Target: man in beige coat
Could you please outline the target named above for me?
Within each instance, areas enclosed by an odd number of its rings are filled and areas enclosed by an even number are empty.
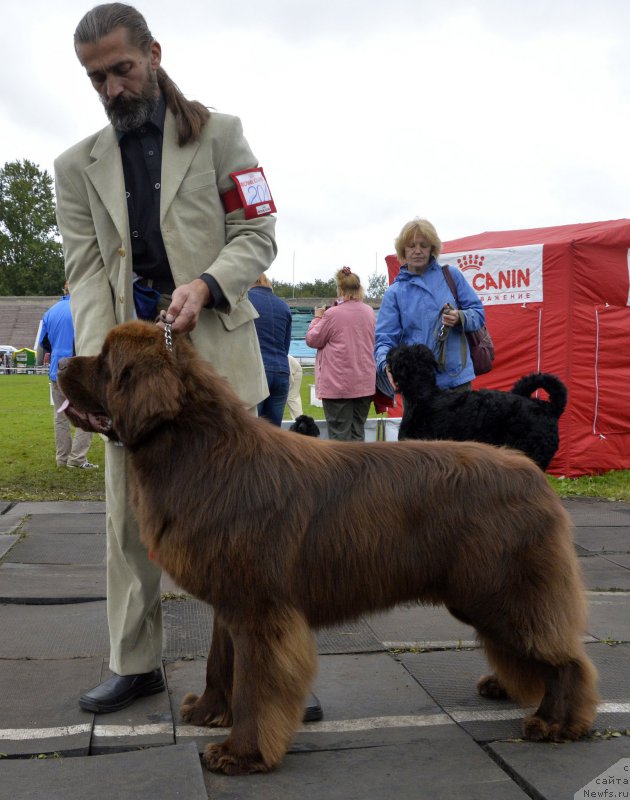
[[[133,278],[146,289],[157,288],[162,294],[159,302],[174,333],[188,332],[198,352],[227,377],[245,404],[253,409],[268,393],[253,320],[257,314],[247,298],[247,289],[276,256],[273,209],[268,203],[252,210],[234,194],[235,180],[230,174],[258,167],[237,118],[211,112],[199,103],[186,100],[161,67],[161,48],[152,36],[141,14],[129,6],[117,3],[98,6],[86,14],[75,31],[75,50],[102,102],[112,124],[66,151],[55,162],[58,224],[61,231],[75,327],[77,354],[90,355],[99,352],[107,332],[115,325],[135,317]],[[106,444],[106,484],[108,552],[108,614],[112,677],[80,698],[82,708],[103,713],[122,709],[140,696],[163,691],[160,569],[149,560],[128,505],[125,449]]]

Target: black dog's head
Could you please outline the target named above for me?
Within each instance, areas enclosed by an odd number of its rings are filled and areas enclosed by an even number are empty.
[[[434,391],[436,384],[436,371],[438,366],[433,354],[429,348],[421,344],[409,345],[400,345],[390,350],[387,356],[387,362],[397,387],[405,399],[415,399]]]
[[[320,436],[320,431],[314,419],[307,415],[299,415],[289,429],[290,430],[307,436],[318,437]]]

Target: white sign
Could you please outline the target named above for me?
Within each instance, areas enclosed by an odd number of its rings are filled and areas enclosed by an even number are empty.
[[[448,253],[442,253],[439,259],[440,264],[460,269],[484,305],[498,305],[519,304],[543,301],[543,244],[516,247],[476,250]]]

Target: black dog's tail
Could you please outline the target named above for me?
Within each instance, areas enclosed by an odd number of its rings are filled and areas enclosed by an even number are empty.
[[[565,409],[567,401],[567,390],[565,385],[557,376],[546,373],[533,373],[518,380],[512,389],[512,393],[526,397],[530,397],[534,391],[541,388],[545,390],[549,396],[550,411],[556,418],[560,417]]]

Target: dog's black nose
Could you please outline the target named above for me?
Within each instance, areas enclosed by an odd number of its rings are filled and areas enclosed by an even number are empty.
[[[71,358],[67,357],[59,360],[57,369],[59,370],[57,371],[63,371],[66,367]]]

